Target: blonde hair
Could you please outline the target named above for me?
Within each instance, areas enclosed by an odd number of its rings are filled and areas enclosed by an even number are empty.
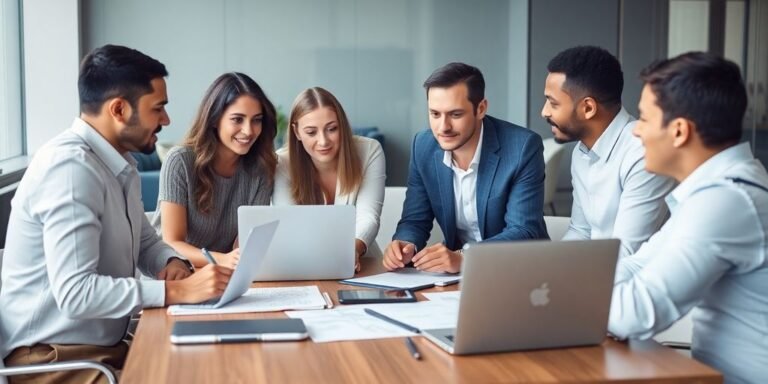
[[[257,139],[248,152],[242,156],[243,166],[253,177],[259,176],[257,170],[263,172],[268,186],[273,185],[277,161],[273,142],[277,131],[276,110],[261,88],[253,79],[242,73],[230,72],[219,76],[208,89],[199,107],[191,127],[184,140],[184,145],[191,148],[195,154],[194,169],[198,181],[193,187],[196,207],[201,213],[208,214],[213,210],[214,176],[213,163],[218,146],[223,145],[220,141],[217,128],[226,109],[240,97],[246,95],[252,97],[261,104],[263,116],[262,130]]]
[[[329,108],[336,113],[340,138],[340,147],[338,153],[338,166],[337,170],[341,194],[348,194],[357,189],[362,181],[362,163],[356,147],[353,141],[353,135],[346,114],[337,99],[328,91],[319,87],[314,87],[305,90],[298,95],[293,104],[289,120],[288,136],[289,166],[291,181],[291,191],[294,201],[300,205],[315,205],[324,203],[323,193],[320,185],[318,173],[310,156],[303,147],[296,134],[299,119],[309,113],[323,107]]]

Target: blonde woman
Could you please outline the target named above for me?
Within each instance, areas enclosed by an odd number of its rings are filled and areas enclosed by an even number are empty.
[[[198,267],[209,263],[201,250],[206,248],[217,263],[233,268],[239,260],[239,248],[237,242],[237,208],[242,205],[268,205],[273,188],[277,161],[273,144],[276,133],[276,113],[274,107],[257,83],[245,74],[233,72],[219,76],[207,91],[183,145],[172,149],[161,169],[158,205],[152,224],[162,235],[163,240]]]
[[[301,92],[294,102],[289,119],[288,146],[277,151],[278,163],[273,199],[274,205],[356,205],[356,211],[356,261],[355,270],[360,271],[359,258],[365,254],[369,247],[375,246],[374,241],[378,232],[383,201],[386,174],[384,153],[379,143],[372,139],[353,136],[346,114],[337,99],[328,91],[318,86]]]

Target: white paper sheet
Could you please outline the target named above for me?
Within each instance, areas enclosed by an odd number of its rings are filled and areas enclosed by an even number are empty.
[[[451,328],[456,327],[458,315],[458,304],[450,301],[441,301],[437,302],[427,302],[392,304],[382,304],[343,306],[333,310],[313,311],[291,311],[286,313],[289,317],[303,319],[311,338],[315,342],[325,342],[413,336],[414,333],[365,313],[363,308],[370,308],[392,318],[420,329]]]
[[[267,312],[289,310],[320,309],[325,308],[326,302],[317,286],[300,286],[292,287],[250,288],[244,295],[220,308],[204,308],[193,305],[173,305],[168,307],[168,315],[189,315],[235,313],[258,312]]]
[[[432,287],[430,286],[457,282],[462,277],[456,274],[436,273],[423,272],[412,268],[406,268],[393,272],[388,272],[364,277],[342,280],[341,283],[348,283],[353,285],[387,287],[392,288],[406,289]]]
[[[449,292],[434,292],[422,293],[426,298],[431,301],[450,301],[455,302],[457,306],[460,298],[460,291],[453,291]]]

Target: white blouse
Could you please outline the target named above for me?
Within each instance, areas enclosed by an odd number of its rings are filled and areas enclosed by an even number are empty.
[[[380,143],[373,139],[358,136],[354,136],[354,142],[362,161],[363,175],[362,182],[358,189],[346,195],[341,195],[339,182],[337,181],[336,193],[334,201],[334,205],[354,205],[356,209],[356,224],[355,237],[363,241],[369,249],[373,243],[378,232],[380,223],[380,216],[383,204],[386,175],[385,157]],[[272,204],[277,206],[282,205],[292,205],[296,204],[291,194],[291,185],[289,165],[289,153],[286,146],[277,151],[278,161]]]

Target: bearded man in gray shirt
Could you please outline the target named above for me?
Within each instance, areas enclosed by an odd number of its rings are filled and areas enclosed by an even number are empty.
[[[7,366],[85,359],[101,362],[120,369],[129,348],[122,340],[132,315],[145,308],[181,303],[197,303],[221,296],[233,271],[223,267],[210,265],[193,274],[187,261],[159,239],[143,213],[138,175],[130,151],[153,152],[158,132],[170,122],[164,107],[167,102],[164,65],[138,51],[126,47],[107,45],[88,54],[82,62],[78,82],[81,114],[68,130],[55,137],[40,149],[30,164],[13,199],[3,263],[0,298],[0,355]],[[11,382],[89,382],[98,380],[98,372],[83,370],[11,377]],[[158,280],[139,280],[134,278],[136,268]]]

